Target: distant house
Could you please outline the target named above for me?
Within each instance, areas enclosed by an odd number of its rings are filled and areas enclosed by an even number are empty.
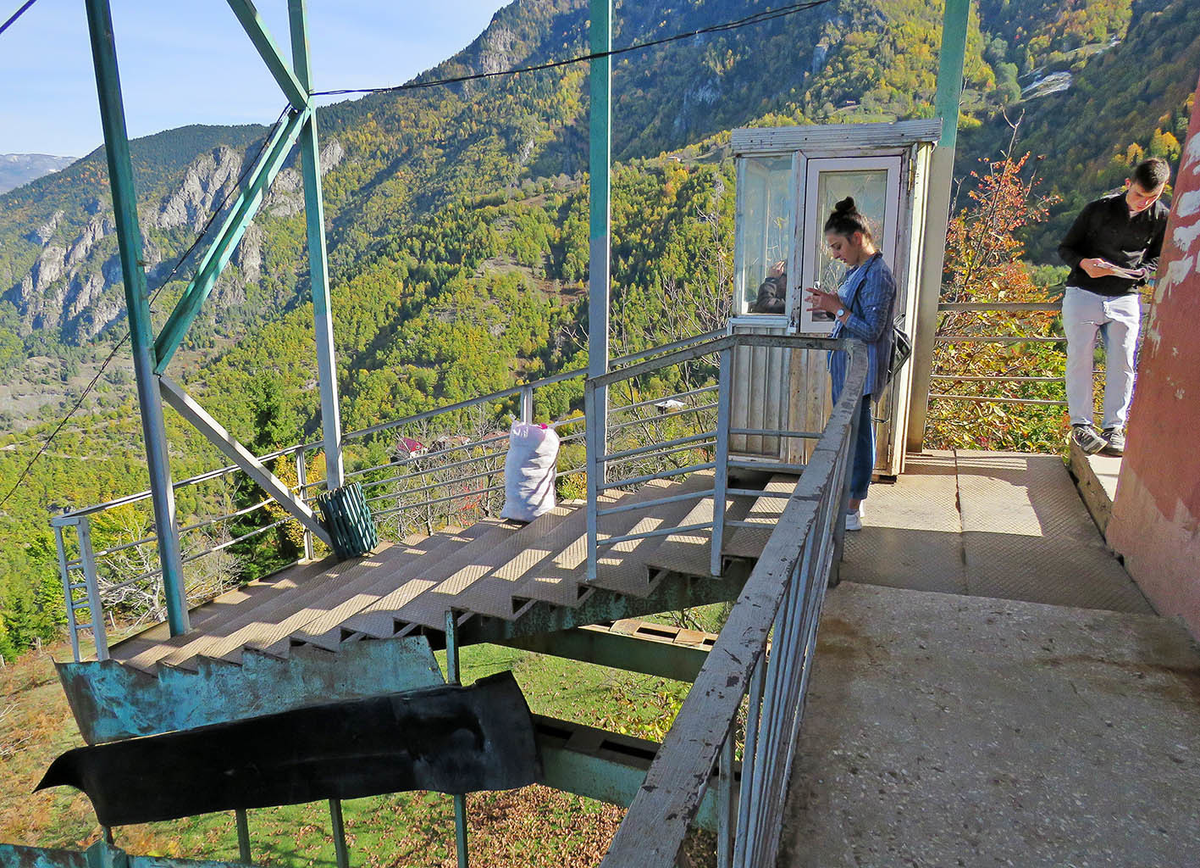
[[[414,439],[400,436],[397,440],[394,452],[396,460],[403,461],[422,457],[428,453],[428,447]]]
[[[669,399],[653,404],[660,414],[666,414],[679,411],[683,409],[687,406],[684,402],[674,399]]]
[[[432,452],[438,453],[461,448],[471,443],[469,436],[461,435],[445,435],[440,437],[433,441],[432,448]]]

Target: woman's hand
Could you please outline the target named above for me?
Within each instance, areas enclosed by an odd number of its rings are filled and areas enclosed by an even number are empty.
[[[805,290],[809,295],[810,312],[823,311],[836,316],[838,310],[843,309],[843,303],[837,294],[826,292],[814,287],[810,287]]]
[[[767,279],[777,278],[783,275],[786,265],[782,259],[772,264],[767,273]]]

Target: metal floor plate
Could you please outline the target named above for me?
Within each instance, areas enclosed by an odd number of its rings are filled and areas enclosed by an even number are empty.
[[[1146,614],[1154,611],[1107,547],[1086,511],[1062,461],[1057,456],[959,451],[909,457],[904,474],[893,484],[874,484],[867,501],[863,532],[848,534],[841,578],[866,584]]]

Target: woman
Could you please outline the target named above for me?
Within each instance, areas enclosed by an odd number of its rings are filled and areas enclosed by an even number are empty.
[[[813,288],[808,289],[811,312],[823,311],[832,314],[836,320],[831,337],[845,335],[866,343],[868,350],[868,371],[862,394],[854,461],[851,469],[850,496],[846,518],[846,530],[861,531],[862,501],[866,498],[875,461],[874,429],[871,417],[871,405],[884,391],[891,352],[893,312],[896,290],[892,274],[875,244],[869,224],[856,208],[853,198],[848,197],[838,202],[824,226],[825,240],[833,256],[849,268],[837,293],[829,293]],[[829,363],[834,403],[839,399],[845,382],[848,360],[846,352],[836,351],[830,354]]]

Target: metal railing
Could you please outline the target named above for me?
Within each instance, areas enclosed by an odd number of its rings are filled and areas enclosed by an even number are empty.
[[[445,524],[470,522],[500,512],[507,435],[498,422],[506,415],[532,423],[541,393],[569,381],[577,381],[581,391],[587,370],[577,369],[343,434],[343,450],[349,470],[345,479],[361,483],[382,537],[396,539],[416,531],[431,533]],[[142,620],[157,617],[162,594],[156,535],[146,509],[151,493],[147,490],[52,517],[67,610],[68,630],[76,662],[82,659],[80,637],[90,632],[98,660],[108,659],[106,608],[111,619],[113,599],[132,590],[140,591]],[[249,480],[232,464],[172,483],[177,498],[226,505],[214,515],[195,518],[179,529],[189,604],[197,604],[240,582],[237,564],[231,562],[214,569],[212,559],[294,522],[267,498],[236,510],[230,502],[235,492],[248,490]],[[705,426],[716,385],[693,374],[690,388],[672,388],[648,399],[643,392],[623,396],[607,417],[609,438],[628,447],[622,456],[609,456],[611,462],[651,472],[704,444],[699,441],[670,450],[637,451],[660,436],[665,418],[693,433]],[[295,480],[291,491],[311,505],[325,486],[324,478],[309,478],[323,453],[323,443],[296,444],[258,457],[265,463],[289,462]],[[634,366],[646,359],[708,342],[721,333],[709,333],[613,360],[614,366]],[[579,444],[586,436],[586,417],[570,411],[549,425],[561,431],[563,445]],[[295,560],[277,560],[274,570],[317,557],[320,543],[296,524],[301,548]],[[567,479],[587,473],[586,461],[564,448],[558,478]],[[125,510],[130,527],[97,540],[97,522],[110,523],[118,510]],[[440,448],[411,451],[404,444],[419,437],[425,442],[443,442]],[[664,416],[654,405],[674,400],[685,405]],[[235,520],[248,528],[236,533],[228,531]]]
[[[963,401],[972,403],[1047,406],[1066,406],[1066,400],[985,395],[967,395],[934,390],[936,383],[970,382],[974,383],[1063,384],[1063,378],[1037,375],[991,376],[959,376],[939,372],[937,358],[935,353],[929,400]],[[1062,301],[1055,303],[939,303],[938,313],[966,313],[1061,314]],[[1066,339],[1063,335],[1002,335],[996,334],[984,335],[948,333],[934,336],[935,345],[984,343],[999,344],[1043,343],[1050,344],[1064,343]]]
[[[929,397],[930,401],[939,400],[986,404],[1067,407],[1066,399],[967,394],[935,390],[936,384],[967,383],[1008,383],[1022,385],[1055,385],[1058,389],[1065,390],[1064,376],[1046,376],[1044,370],[1036,369],[1031,374],[1017,375],[954,375],[939,369],[937,353],[935,355]],[[1062,300],[1056,302],[1034,303],[1009,303],[993,302],[971,303],[939,303],[938,308],[939,314],[971,313],[986,314],[1046,314],[1061,315]],[[1061,333],[1036,335],[1032,334],[978,334],[944,333],[934,337],[935,345],[988,343],[993,344],[1065,344],[1067,338]],[[1142,318],[1146,317],[1150,307],[1142,300]],[[1102,366],[1093,370],[1093,376],[1103,375],[1106,371]]]
[[[718,788],[718,861],[721,868],[772,865],[778,848],[782,811],[802,715],[824,593],[840,553],[858,406],[867,366],[866,352],[854,345],[844,394],[821,433],[779,429],[779,436],[812,438],[818,441],[767,542],[605,858],[603,866],[672,866],[712,779]],[[598,551],[606,545],[671,533],[712,529],[712,573],[720,573],[727,498],[764,496],[762,491],[728,487],[729,435],[764,431],[730,428],[732,352],[738,347],[783,347],[801,350],[851,349],[846,343],[830,339],[746,334],[700,337],[623,360],[613,372],[584,381],[584,402],[594,418],[600,396],[616,395],[604,426],[572,430],[562,439],[588,437],[586,462],[568,473],[586,472],[595,494],[588,499],[589,568],[594,570]],[[377,513],[379,519],[486,490],[489,463],[503,455],[503,435],[497,433],[427,452],[356,467],[348,475],[372,489],[375,503],[400,495],[421,495],[419,500]],[[145,492],[53,518],[76,660],[80,659],[79,632],[92,629],[99,659],[108,657],[98,563],[108,556],[155,545],[152,532],[96,550],[92,544],[91,520],[111,510],[136,504],[150,496]],[[602,537],[597,530],[601,517],[712,496],[713,521]],[[585,376],[578,370],[347,434],[344,442],[368,439],[516,395],[522,418],[532,419],[537,389]],[[713,470],[713,486],[629,504],[600,506],[599,493]],[[323,483],[306,479],[306,454],[320,450],[319,444],[302,444],[264,456],[295,461],[297,493],[312,499]],[[268,508],[265,500],[184,526],[184,534]],[[291,520],[285,517],[205,550],[187,552],[189,564]],[[178,491],[230,478],[238,472],[232,466],[177,482]],[[445,461],[435,469],[455,471],[452,481],[424,482],[433,469],[413,463],[420,459]],[[584,425],[584,419],[574,415],[554,423],[562,430]],[[71,559],[64,531],[74,527],[77,556]],[[159,571],[149,570],[122,583],[153,580]],[[645,396],[665,383],[678,384],[662,395]],[[442,494],[447,485],[466,485],[471,491]],[[415,481],[419,486],[400,490],[387,487]],[[304,556],[313,557],[312,539],[306,539]],[[762,529],[769,525],[727,522]]]
[[[778,521],[603,860],[602,868],[670,868],[675,865],[690,825],[714,779],[717,787],[718,817],[717,863],[721,868],[775,865],[784,804],[802,718],[824,594],[841,550],[850,466],[867,363],[865,350],[852,351],[845,389]],[[738,746],[741,750],[740,785],[735,786]]]

